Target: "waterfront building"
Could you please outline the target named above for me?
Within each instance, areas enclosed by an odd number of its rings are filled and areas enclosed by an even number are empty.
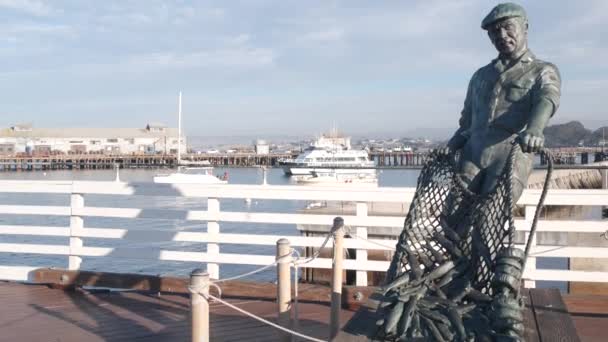
[[[270,147],[268,143],[264,140],[258,139],[260,140],[255,141],[255,150],[256,154],[261,155],[266,155],[270,153]]]
[[[64,154],[140,154],[177,153],[178,147],[178,129],[170,128],[158,123],[151,123],[142,128],[34,128],[31,124],[13,126],[5,129],[0,129],[0,155],[10,155],[23,153],[37,155]],[[186,137],[181,137],[182,150],[186,150]]]

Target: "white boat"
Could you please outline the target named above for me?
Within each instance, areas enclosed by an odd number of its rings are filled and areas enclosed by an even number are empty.
[[[179,93],[178,108],[178,146],[177,163],[178,167],[177,172],[166,174],[160,174],[153,177],[154,183],[185,184],[224,184],[228,182],[228,176],[226,171],[223,176],[217,176],[213,175],[213,167],[198,167],[188,168],[182,167],[181,152],[181,115],[182,109],[181,96],[181,92]]]
[[[181,160],[181,164],[182,166],[195,167],[212,167],[211,164],[212,163],[208,160]]]
[[[376,174],[374,173],[359,172],[359,170],[353,169],[325,169],[321,171],[313,171],[308,175],[294,175],[293,178],[296,183],[300,184],[324,186],[349,186],[355,184],[361,186],[378,187],[378,179]]]
[[[319,172],[338,169],[351,170],[361,174],[376,175],[375,164],[369,158],[367,151],[355,149],[351,149],[350,137],[339,136],[335,129],[329,135],[323,135],[315,141],[302,153],[294,159],[284,159],[279,161],[279,164],[282,168],[285,174],[290,176],[294,175],[310,176],[314,172]]]

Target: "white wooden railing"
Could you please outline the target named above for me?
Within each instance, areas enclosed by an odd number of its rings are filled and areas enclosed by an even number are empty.
[[[306,224],[330,226],[335,215],[296,213],[249,212],[221,211],[221,200],[230,198],[245,199],[297,200],[316,201],[346,201],[356,203],[355,215],[342,215],[346,225],[351,227],[357,238],[345,239],[345,248],[357,249],[356,259],[347,259],[344,263],[345,269],[356,270],[356,285],[367,286],[367,271],[386,271],[390,262],[367,260],[367,250],[393,250],[396,240],[367,239],[369,227],[402,227],[404,218],[391,216],[369,216],[368,204],[379,202],[408,203],[414,194],[414,188],[401,188],[349,189],[341,188],[259,185],[168,185],[164,184],[76,181],[0,181],[0,193],[16,193],[67,194],[71,196],[70,206],[0,205],[0,214],[70,216],[70,227],[0,225],[0,237],[10,235],[29,235],[69,237],[69,245],[9,243],[0,242],[0,261],[3,253],[19,253],[67,256],[69,269],[78,270],[83,266],[81,257],[102,257],[142,259],[151,258],[163,261],[182,261],[207,263],[208,271],[212,278],[219,278],[219,264],[266,265],[274,263],[275,255],[222,253],[219,246],[223,243],[274,246],[281,235],[239,234],[221,233],[221,222],[284,224]],[[127,218],[132,219],[149,218],[141,208],[112,208],[86,206],[85,196],[93,194],[102,194],[120,196],[181,196],[206,198],[208,210],[189,210],[182,213],[182,218],[189,221],[207,221],[207,232],[184,232],[150,231],[143,234],[130,234],[128,229],[87,227],[85,217]],[[536,258],[546,257],[583,258],[608,258],[608,247],[533,245],[524,276],[531,287],[536,280],[608,282],[608,272],[536,269]],[[157,253],[140,253],[117,247],[91,247],[86,245],[86,238],[123,239],[131,244],[154,241],[179,241],[206,244],[207,252],[199,252],[159,249]],[[551,190],[545,201],[546,205],[608,206],[608,190]],[[600,240],[608,229],[608,222],[599,220],[540,220],[537,232],[563,232],[596,233]],[[516,221],[517,230],[528,232],[541,191],[527,190],[517,204],[525,206],[525,219]],[[0,266],[0,280],[28,281],[33,266]],[[291,245],[297,247],[320,247],[324,239],[319,237],[289,236]],[[305,266],[312,268],[331,268],[331,258],[317,258]]]

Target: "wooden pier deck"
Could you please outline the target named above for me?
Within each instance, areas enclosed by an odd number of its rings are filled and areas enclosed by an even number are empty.
[[[49,288],[43,285],[27,285],[0,281],[0,341],[190,341],[189,300],[187,296],[178,294],[168,294],[156,295],[139,292],[75,291],[65,291]],[[565,308],[555,304],[557,291],[532,290],[536,292],[530,296],[533,305],[528,305],[530,313],[527,332],[537,337],[534,327],[538,328],[538,338],[529,341],[554,341],[549,336],[561,336],[560,341],[578,341],[566,337],[574,328],[582,342],[606,341],[605,328],[608,324],[608,296],[586,295],[564,295]],[[277,341],[279,337],[277,330],[240,314],[218,303],[211,303],[211,341]],[[300,332],[324,340],[328,338],[329,305],[316,303],[299,303]],[[250,299],[229,299],[231,303],[260,316],[271,320],[276,317],[276,305],[273,301]],[[340,319],[343,324],[354,315],[354,311],[342,310]],[[570,327],[567,321],[563,321],[564,315],[571,318]]]
[[[43,285],[27,285],[0,281],[0,341],[60,342],[77,341],[190,341],[189,297],[185,295],[171,294],[154,295],[139,292],[75,291],[66,291],[49,288]],[[276,341],[280,338],[276,329],[254,320],[218,303],[210,303],[211,319],[210,323],[211,341]],[[301,332],[320,339],[328,339],[329,304],[299,303],[299,323]],[[277,304],[273,301],[249,299],[229,299],[229,302],[264,318],[272,320],[276,317]],[[346,322],[353,315],[352,311],[342,310],[341,322]]]

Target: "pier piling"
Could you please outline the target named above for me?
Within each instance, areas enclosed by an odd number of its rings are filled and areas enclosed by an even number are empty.
[[[291,255],[291,249],[289,240],[283,238],[277,241],[276,246],[277,274],[278,285],[277,288],[278,316],[278,324],[281,326],[289,329],[291,317],[290,313],[291,305],[291,293],[290,270],[292,258]],[[286,342],[291,341],[291,335],[280,330],[280,340]]]
[[[334,220],[333,231],[334,240],[332,274],[332,290],[331,303],[330,326],[330,340],[334,339],[337,335],[340,329],[340,316],[342,292],[343,272],[343,256],[344,236],[344,232],[343,228],[344,224],[344,220],[340,217],[336,217]]]
[[[209,342],[209,304],[206,297],[209,293],[209,275],[204,269],[194,269],[190,275],[191,316],[191,332],[192,342]]]

